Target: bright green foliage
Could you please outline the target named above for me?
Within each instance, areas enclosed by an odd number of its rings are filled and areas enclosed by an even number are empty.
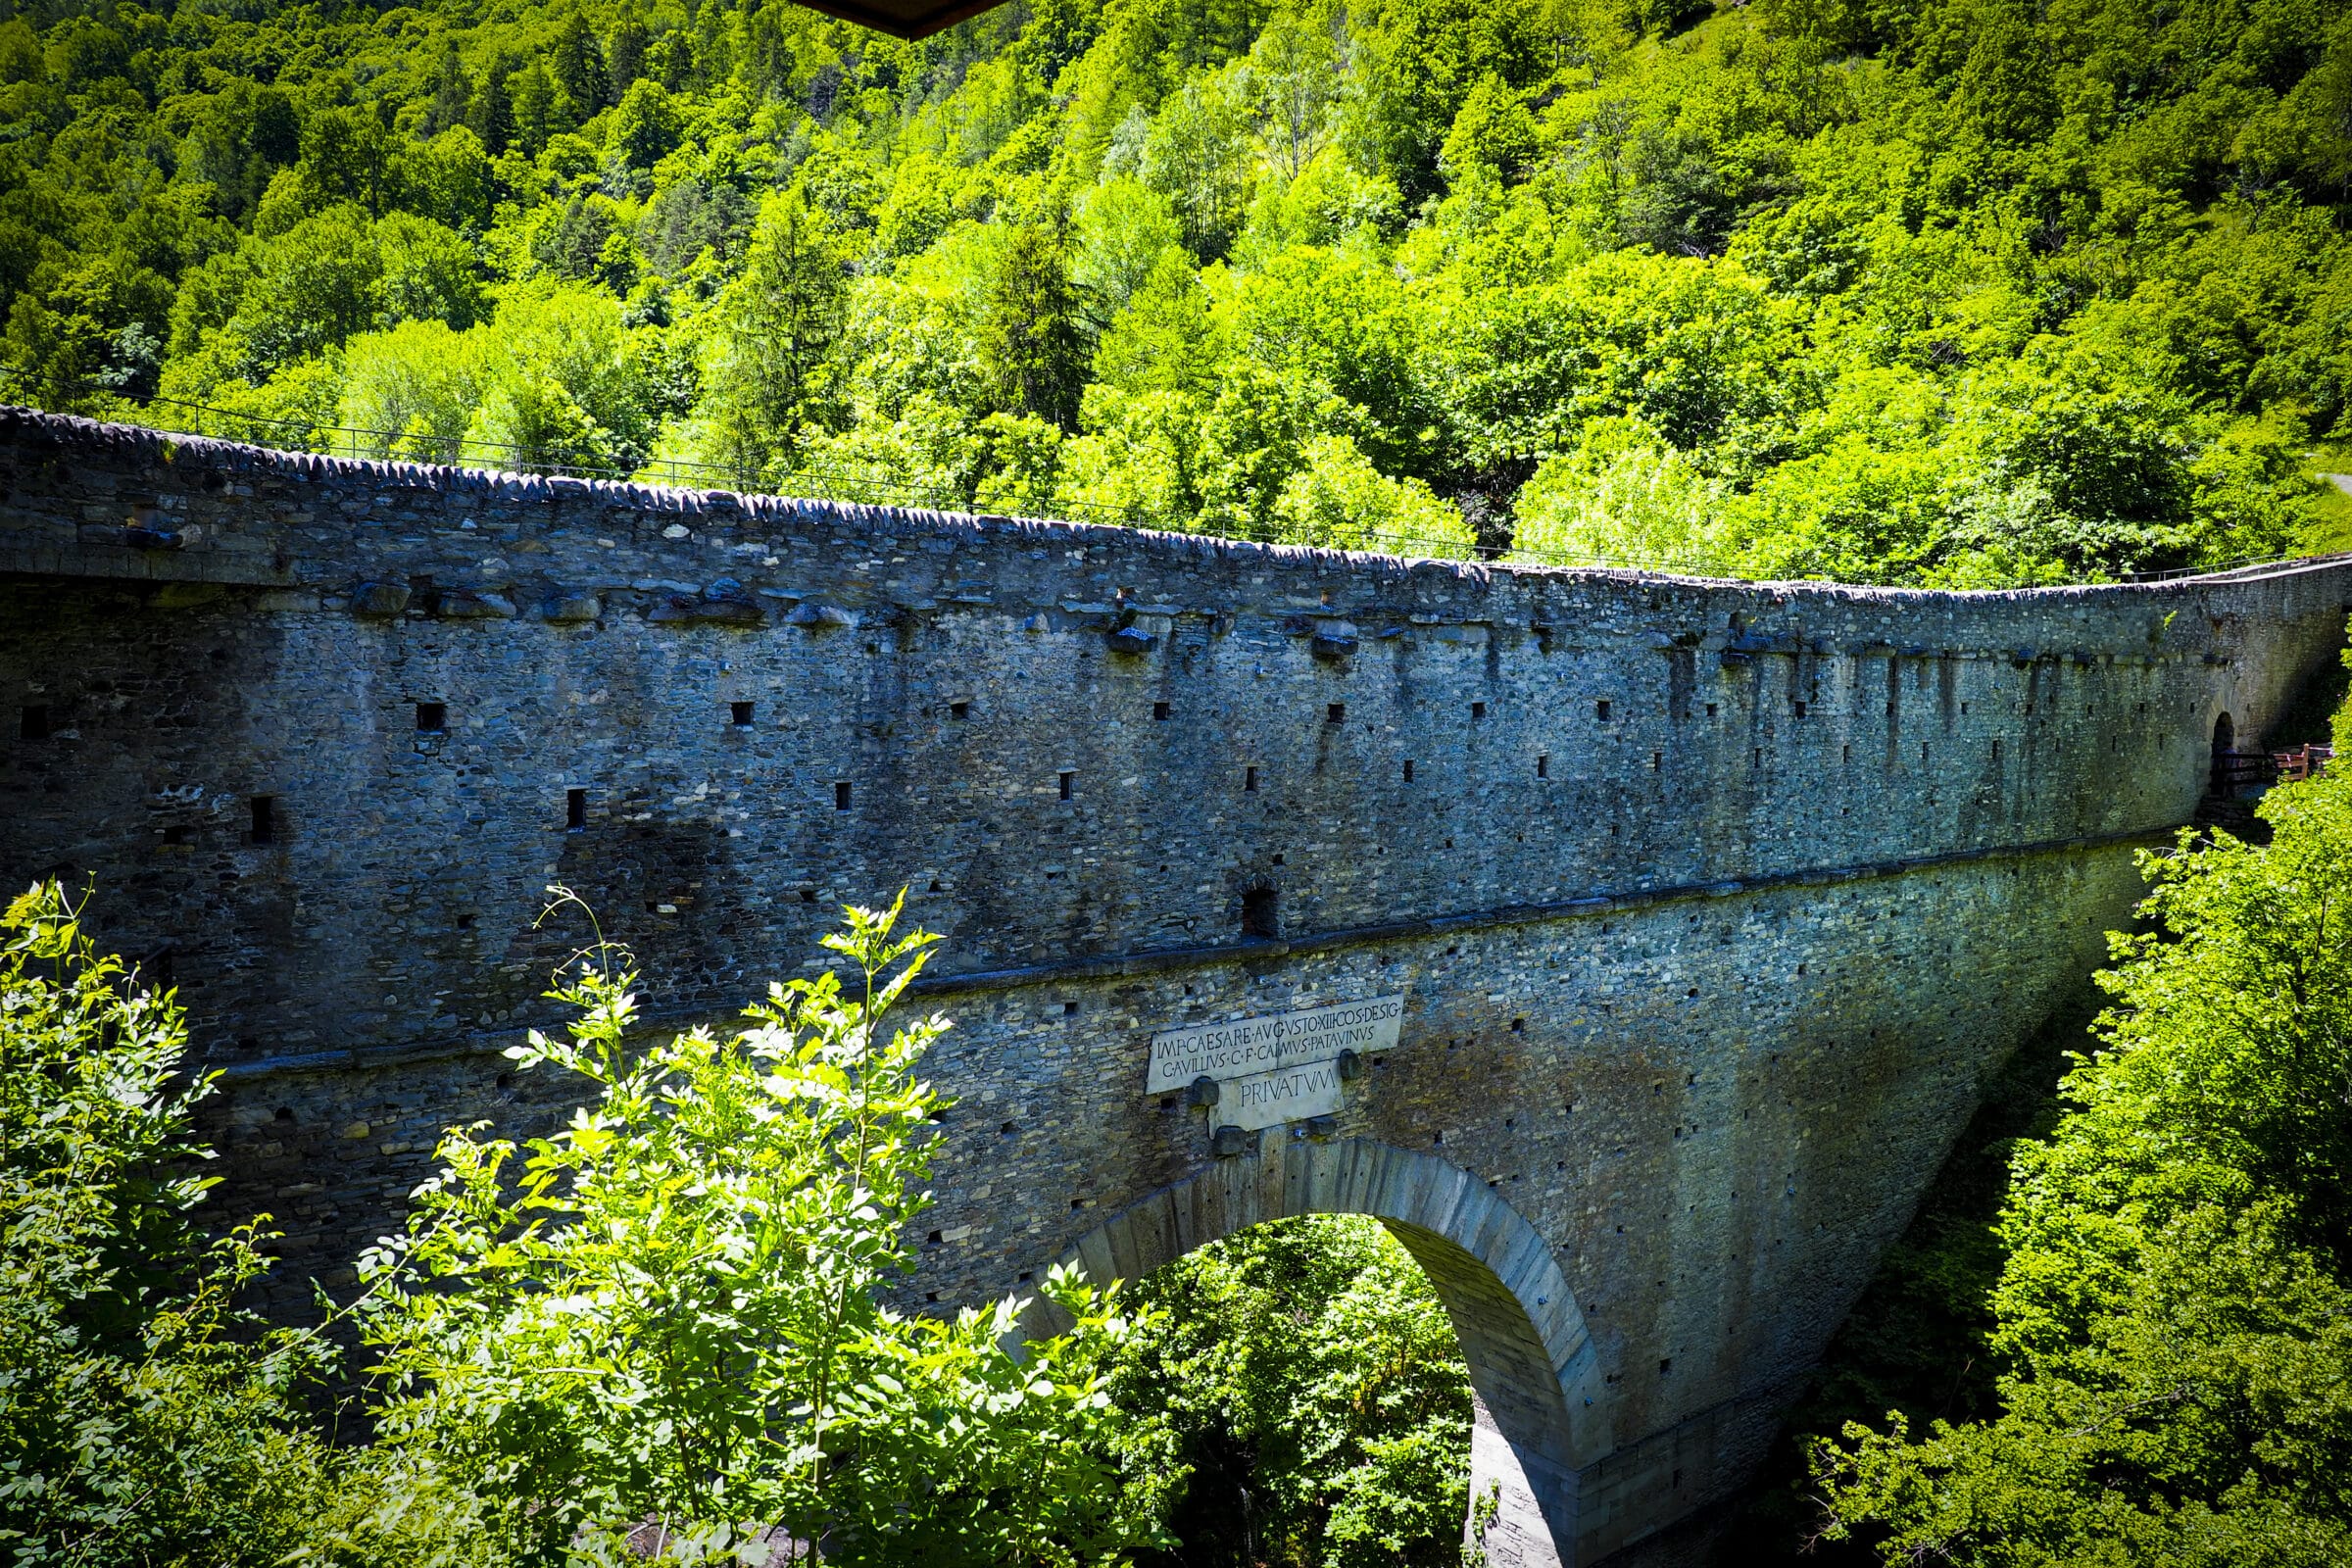
[[[1316,1216],[1260,1226],[1172,1261],[1142,1284],[1140,1295],[1167,1315],[1159,1331],[1123,1350],[1113,1384],[1119,1404],[1145,1421],[1131,1442],[1165,1474],[1181,1478],[1170,1520],[1188,1568],[1380,1568],[1457,1564],[1466,1505],[1470,1389],[1450,1323],[1417,1263],[1373,1220],[1359,1216]]]
[[[1781,575],[1973,586],[2089,579],[2346,543],[2352,520],[2312,479],[2311,440],[2352,440],[2352,14],[2327,0],[2230,0],[2227,4],[1625,0],[1047,1],[999,9],[915,44],[885,39],[781,0],[719,8],[564,0],[226,13],[207,0],[162,0],[162,10],[63,0],[0,37],[0,379],[34,402],[304,446],[383,449],[929,504],[982,504],[1309,543],[1369,535],[1434,497],[1461,518],[1430,548]],[[586,378],[491,376],[477,332],[517,295],[552,287],[622,335]],[[399,346],[414,379],[445,391],[429,431],[340,436],[383,386],[375,335],[422,321]]]
[[[2008,1257],[1992,1299],[2001,1413],[1957,1428],[1940,1422],[1916,1442],[1898,1416],[1885,1434],[1855,1424],[1814,1457],[1839,1535],[1876,1542],[1887,1563],[1933,1559],[1985,1565],[2082,1563],[2328,1564],[2352,1554],[2352,775],[2274,790],[2262,809],[2277,835],[2264,849],[2230,841],[2147,858],[2156,931],[2114,938],[2118,968],[2104,979],[2118,1003],[2102,1021],[2104,1046],[2065,1081],[2074,1107],[2048,1139],[2019,1144],[2000,1238]]]
[[[952,1565],[1113,1563],[1152,1539],[1149,1491],[1128,1488],[1106,1456],[1115,1446],[1104,1369],[1135,1327],[1117,1303],[1057,1273],[1046,1290],[1076,1327],[1024,1346],[1013,1300],[948,1319],[902,1315],[877,1298],[912,1261],[906,1246],[941,1100],[915,1073],[948,1020],[934,1016],[883,1031],[933,936],[893,937],[899,908],[848,911],[848,930],[824,940],[863,976],[846,990],[832,973],[774,987],[731,1039],[696,1029],[641,1054],[623,1047],[636,1013],[625,955],[601,941],[584,951],[556,996],[580,1010],[568,1039],[540,1036],[511,1053],[522,1065],[577,1072],[599,1091],[564,1130],[523,1147],[454,1130],[439,1151],[447,1170],[418,1193],[410,1231],[365,1260],[364,1339],[379,1353],[381,1440],[426,1472],[466,1477],[482,1502],[480,1529],[518,1560],[554,1561],[650,1519],[663,1522],[686,1560],[728,1560],[747,1531],[774,1525],[803,1542],[824,1537],[826,1562]]]
[[[252,1226],[208,1244],[191,1222],[211,1179],[185,1173],[185,1162],[206,1152],[191,1140],[189,1109],[213,1085],[180,1073],[185,1028],[175,1003],[93,949],[60,888],[52,882],[15,899],[0,921],[0,1560],[20,1564],[270,1564],[305,1540],[341,1468],[309,1427],[295,1386],[334,1359],[317,1336],[266,1329],[229,1304],[235,1291],[265,1268]]]

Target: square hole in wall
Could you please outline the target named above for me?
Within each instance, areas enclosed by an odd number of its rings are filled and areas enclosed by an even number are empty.
[[[1808,704],[1803,701],[1798,701],[1793,704],[1795,717],[1801,719],[1806,717],[1808,713]]]
[[[1471,716],[1473,720],[1483,720],[1487,713],[1487,705],[1483,701],[1471,703]]]
[[[730,702],[730,720],[733,725],[741,727],[750,727],[754,722],[755,704],[748,701]]]
[[[1326,721],[1335,724],[1344,723],[1346,715],[1346,705],[1342,703],[1332,703],[1327,705]]]
[[[1075,771],[1063,770],[1058,773],[1058,793],[1060,801],[1068,801],[1073,799]]]
[[[1258,769],[1254,766],[1248,766],[1245,770],[1244,790],[1248,792],[1255,792],[1258,788]]]
[[[257,796],[250,801],[250,843],[257,845],[270,845],[275,842],[278,824],[274,797]]]
[[[21,710],[20,737],[24,740],[35,741],[48,739],[52,733],[51,710],[45,705],[26,705]]]
[[[443,733],[447,727],[447,705],[436,702],[419,702],[415,705],[415,729],[421,733]]]
[[[1610,720],[1611,714],[1611,704],[1609,700],[1597,700],[1595,706],[1595,712],[1596,720],[1600,722],[1606,722]]]
[[[1079,1004],[1073,1000],[1062,1004],[1062,1013],[1066,1016],[1076,1015],[1079,1010]]]
[[[1279,935],[1278,896],[1275,889],[1262,887],[1246,890],[1242,897],[1242,933],[1246,938],[1273,939]]]
[[[1716,704],[1710,703],[1705,706],[1705,712],[1706,716],[1711,717],[1717,716],[1718,707]]]
[[[970,710],[970,704],[967,700],[950,703],[949,710],[950,717],[955,720],[968,720]]]
[[[572,788],[565,791],[566,818],[566,831],[583,832],[587,824],[587,791],[583,788]]]
[[[1152,706],[1152,718],[1156,721],[1168,721],[1172,715],[1172,708],[1170,703],[1164,702],[1155,702]]]
[[[1408,760],[1402,763],[1402,782],[1409,784],[1414,781],[1414,762]]]
[[[1538,754],[1536,771],[1538,778],[1543,779],[1548,777],[1548,754]]]
[[[840,811],[849,811],[852,808],[852,784],[848,781],[837,781],[834,787],[834,801],[835,808]]]

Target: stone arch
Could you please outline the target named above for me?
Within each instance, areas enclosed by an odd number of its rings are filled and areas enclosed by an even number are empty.
[[[1363,1213],[1380,1219],[1427,1272],[1452,1322],[1469,1370],[1477,1404],[1472,1458],[1473,1524],[1485,1517],[1482,1545],[1494,1568],[1574,1568],[1579,1473],[1614,1446],[1597,1358],[1573,1294],[1544,1238],[1485,1183],[1440,1157],[1360,1139],[1320,1142],[1265,1136],[1260,1153],[1216,1162],[1129,1205],[1084,1236],[1063,1256],[1097,1283],[1140,1276],[1197,1248],[1264,1221],[1308,1214]]]

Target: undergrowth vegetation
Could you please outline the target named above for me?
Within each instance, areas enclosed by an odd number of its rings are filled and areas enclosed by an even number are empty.
[[[593,1096],[558,1132],[525,1145],[453,1128],[405,1232],[363,1259],[364,1293],[313,1330],[273,1329],[236,1311],[232,1294],[263,1270],[261,1219],[209,1244],[194,1226],[204,1190],[188,1114],[212,1082],[182,1074],[182,1014],[95,947],[53,883],[9,906],[0,965],[0,1550],[22,1565],[506,1565],[805,1559],[936,1567],[1111,1564],[1168,1541],[1157,1522],[1173,1472],[1130,1461],[1134,1436],[1108,1398],[1112,1359],[1149,1319],[1057,1270],[1044,1290],[1072,1325],[1059,1335],[1024,1335],[1015,1300],[943,1317],[899,1312],[883,1297],[910,1263],[906,1225],[921,1209],[937,1095],[915,1072],[945,1019],[883,1027],[933,937],[893,937],[898,910],[855,910],[826,944],[853,971],[776,985],[731,1038],[697,1029],[643,1051],[622,1048],[636,1009],[627,954],[599,940],[579,952],[552,995],[577,1011],[570,1030],[513,1052],[522,1065],[576,1073]],[[340,1325],[357,1331],[363,1396],[345,1414],[373,1441],[338,1445],[322,1405]]]

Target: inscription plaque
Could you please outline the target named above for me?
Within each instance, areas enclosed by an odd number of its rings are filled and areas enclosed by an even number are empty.
[[[1399,1034],[1404,997],[1396,994],[1356,1002],[1342,1003],[1272,1015],[1178,1028],[1153,1034],[1146,1094],[1158,1094],[1181,1089],[1202,1075],[1223,1082],[1262,1077],[1311,1063],[1333,1063],[1345,1049],[1363,1054],[1395,1050]],[[1301,1117],[1337,1108],[1338,1080],[1336,1069],[1330,1074],[1332,1105],[1295,1112]],[[1229,1105],[1222,1103],[1213,1119],[1221,1124],[1247,1125],[1231,1119]]]
[[[1289,1066],[1225,1082],[1219,1103],[1211,1110],[1213,1124],[1256,1130],[1322,1114],[1336,1113],[1342,1106],[1341,1076],[1336,1059]]]

